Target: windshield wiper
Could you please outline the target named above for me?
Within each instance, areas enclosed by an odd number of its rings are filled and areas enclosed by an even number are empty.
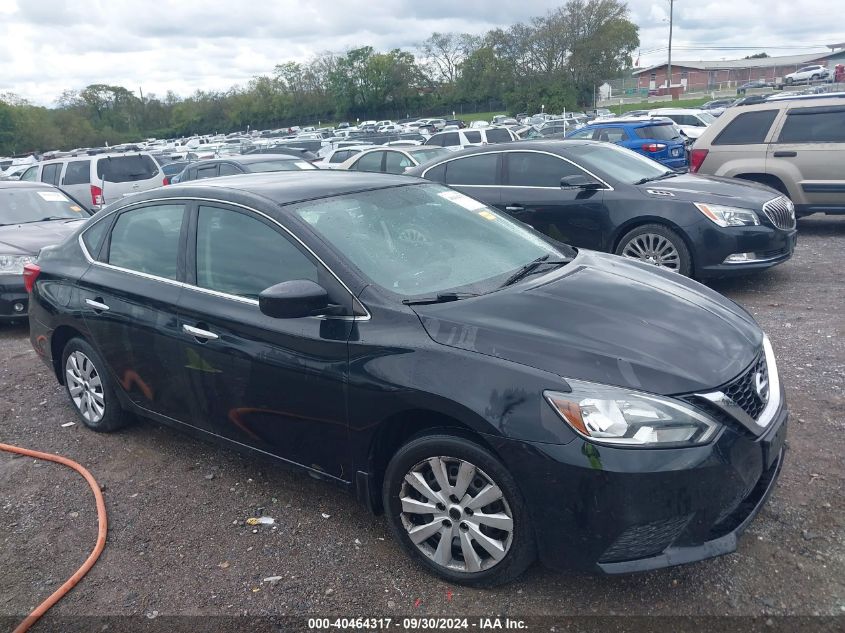
[[[21,222],[16,223],[21,224],[35,223],[45,221],[54,221],[65,220],[72,221],[78,218],[55,216],[48,216],[43,218]]]
[[[546,265],[557,266],[561,266],[569,263],[572,259],[550,260],[550,253],[536,259],[522,267],[509,277],[501,286],[504,287],[511,285],[533,273],[542,266]]]
[[[444,293],[439,293],[432,297],[425,297],[417,299],[405,299],[401,302],[406,305],[422,305],[442,303],[456,301],[467,298],[480,296],[476,293],[442,292]]]
[[[655,181],[662,180],[677,175],[677,172],[673,171],[667,171],[660,175],[650,177],[646,177],[639,180],[633,183],[635,185],[640,185]]]

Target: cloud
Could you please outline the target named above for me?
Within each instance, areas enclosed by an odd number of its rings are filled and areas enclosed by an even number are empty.
[[[91,83],[108,83],[163,96],[169,89],[183,96],[198,90],[225,90],[235,84],[244,84],[256,75],[270,73],[276,64],[291,60],[303,61],[323,51],[341,52],[365,44],[380,50],[399,48],[410,50],[433,32],[461,31],[477,34],[542,15],[562,4],[561,0],[526,0],[493,4],[487,0],[349,0],[342,2],[323,0],[281,0],[249,3],[232,0],[161,0],[152,4],[138,0],[5,0],[0,3],[0,55],[4,68],[0,81],[0,92],[11,91],[40,104],[51,104],[65,88],[79,89]],[[690,48],[758,45],[772,55],[807,52],[806,46],[832,43],[843,39],[829,24],[830,1],[804,0],[798,12],[789,0],[767,0],[765,12],[757,3],[739,3],[728,0],[678,0],[675,5],[674,59],[741,57],[756,51],[694,50]],[[629,0],[632,20],[640,26],[642,65],[664,61],[668,38],[668,0]]]

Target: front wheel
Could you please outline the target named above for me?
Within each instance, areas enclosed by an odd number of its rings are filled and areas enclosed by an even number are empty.
[[[615,252],[618,255],[634,259],[685,275],[690,276],[692,269],[691,257],[688,249],[682,238],[676,232],[669,228],[658,224],[649,224],[635,228],[622,237]]]
[[[416,438],[398,450],[388,465],[383,484],[383,500],[393,534],[410,556],[447,581],[472,586],[495,586],[516,579],[535,559],[534,537],[524,502],[512,476],[497,458],[474,442],[452,435],[434,435]]]

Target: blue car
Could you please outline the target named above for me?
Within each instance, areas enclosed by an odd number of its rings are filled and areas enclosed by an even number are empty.
[[[594,140],[612,142],[637,152],[662,164],[671,169],[684,169],[688,167],[688,158],[684,138],[669,119],[644,117],[598,120],[566,135],[566,138]]]

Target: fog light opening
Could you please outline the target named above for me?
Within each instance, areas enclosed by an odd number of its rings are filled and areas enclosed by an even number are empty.
[[[756,253],[752,252],[748,252],[744,253],[736,253],[728,256],[724,261],[725,264],[742,263],[752,262],[756,260]]]
[[[13,308],[14,312],[18,313],[22,313],[23,312],[25,308],[24,304],[20,302],[17,302],[13,304]]]

